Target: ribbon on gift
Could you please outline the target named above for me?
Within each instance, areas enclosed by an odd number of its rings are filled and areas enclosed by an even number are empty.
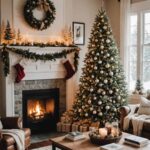
[[[44,10],[45,12],[50,11],[51,13],[51,9],[48,2],[46,1],[48,0],[39,0],[38,3],[38,9],[40,10]]]

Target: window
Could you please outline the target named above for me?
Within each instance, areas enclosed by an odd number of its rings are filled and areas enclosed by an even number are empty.
[[[143,83],[144,89],[146,90],[150,89],[150,4],[149,6],[149,10],[146,5],[146,4],[142,6],[146,6],[146,9],[145,9],[139,5],[140,7],[139,11],[137,5],[136,7],[136,11],[132,6],[133,10],[130,16],[130,33],[129,38],[130,36],[130,42],[128,52],[129,63],[128,64],[128,72],[129,86],[129,90],[134,90],[137,79],[140,79]]]
[[[144,12],[144,17],[143,22],[144,26],[143,39],[143,71],[142,69],[143,73],[143,77],[144,87],[146,89],[150,89],[150,12],[146,12],[145,14]]]
[[[131,15],[130,18],[130,43],[128,57],[129,55],[129,83],[130,83],[129,85],[130,89],[134,89],[137,78],[137,15]]]

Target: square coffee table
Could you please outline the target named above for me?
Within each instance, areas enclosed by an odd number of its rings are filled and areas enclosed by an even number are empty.
[[[76,141],[72,141],[64,138],[66,137],[64,136],[63,136],[55,138],[50,139],[50,140],[52,143],[52,150],[56,150],[56,148],[58,148],[62,150],[100,150],[100,146],[95,145],[90,142],[89,135],[88,137],[89,132],[85,132],[84,135],[85,133],[85,139],[80,140]],[[124,138],[132,134],[125,133],[123,132],[121,140],[118,143],[118,144],[123,145],[123,150],[150,150],[150,140],[149,143],[147,146],[139,148],[135,147],[125,144],[123,144],[124,142]]]

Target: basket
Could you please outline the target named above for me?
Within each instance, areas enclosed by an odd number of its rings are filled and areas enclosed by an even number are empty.
[[[89,134],[90,140],[92,144],[98,145],[102,146],[101,145],[111,144],[109,143],[115,143],[119,142],[120,138],[121,140],[122,135],[121,131],[119,135],[120,136],[114,137],[107,137],[104,139],[102,139],[98,136],[94,136]]]

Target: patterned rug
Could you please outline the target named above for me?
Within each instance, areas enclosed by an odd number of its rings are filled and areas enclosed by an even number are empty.
[[[29,150],[51,150],[51,142],[48,140],[44,141],[35,143],[32,143],[29,148]]]

